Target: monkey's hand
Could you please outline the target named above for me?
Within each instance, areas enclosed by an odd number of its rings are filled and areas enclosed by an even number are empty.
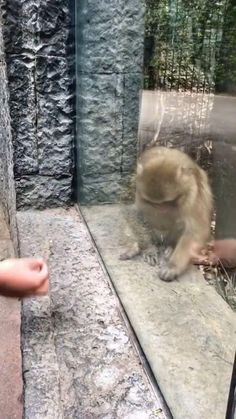
[[[167,264],[159,270],[159,277],[163,280],[169,282],[177,279],[178,276],[185,272],[188,267],[191,263],[193,255],[197,252],[200,247],[197,243],[193,242],[192,238],[187,235],[183,235],[180,239]]]
[[[142,256],[143,260],[151,266],[154,266],[159,265],[160,260],[161,256],[161,249],[159,249],[155,246],[151,246],[143,252]]]
[[[171,263],[168,263],[168,264],[160,268],[159,273],[159,275],[160,279],[164,281],[169,282],[176,280],[178,276],[179,276],[181,272],[179,271],[178,267]]]

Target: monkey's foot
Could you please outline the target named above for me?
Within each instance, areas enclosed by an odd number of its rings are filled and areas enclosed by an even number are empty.
[[[147,263],[151,266],[162,266],[170,257],[173,250],[170,246],[166,248],[162,246],[157,246],[153,245],[144,251],[142,254],[143,261]]]
[[[128,251],[126,252],[125,252],[121,254],[120,253],[119,259],[123,261],[125,260],[129,260],[135,257],[135,255],[134,255]]]
[[[169,282],[176,280],[179,275],[180,274],[178,268],[170,265],[166,265],[162,267],[161,267],[159,271],[159,275],[160,279],[164,281]]]

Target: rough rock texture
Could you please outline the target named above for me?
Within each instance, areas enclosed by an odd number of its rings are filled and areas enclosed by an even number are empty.
[[[12,121],[14,152],[14,164],[18,198],[17,203],[20,208],[29,200],[22,178],[30,176],[31,183],[36,182],[31,197],[33,207],[49,206],[65,202],[64,177],[72,180],[74,168],[73,156],[74,124],[74,16],[72,0],[24,0],[20,2],[15,0],[7,0],[5,7],[5,18],[4,33],[7,57],[10,92],[10,108]],[[121,187],[119,179],[123,173],[130,173],[136,159],[139,101],[139,94],[142,76],[144,17],[144,2],[139,0],[128,0],[93,2],[84,0],[76,3],[77,28],[75,32],[77,41],[76,56],[77,72],[77,127],[78,199],[85,202],[113,202],[120,194]],[[58,203],[51,194],[50,179],[57,179]],[[44,184],[44,191],[41,187],[44,176],[48,176],[49,182]],[[112,189],[108,184],[110,175],[114,176]],[[71,190],[67,189],[67,202],[71,197]],[[40,189],[40,196],[36,195]]]
[[[136,159],[139,104],[139,93],[142,79],[144,16],[144,6],[143,1],[135,0],[111,2],[107,0],[97,2],[83,1],[77,2],[76,16],[77,20],[77,28],[76,32],[77,42],[76,50],[77,56],[77,144],[78,178],[79,190],[78,197],[80,202],[111,202],[117,199],[122,190],[121,175],[130,173]]]
[[[13,171],[13,164],[12,141],[8,103],[8,90],[6,74],[6,66],[4,52],[4,47],[2,33],[2,29],[1,0],[0,2],[0,211],[2,207],[7,222],[10,226],[11,235],[14,243],[15,251],[17,248],[16,221],[15,212],[15,193]]]
[[[18,214],[18,220],[21,255],[26,256],[34,254],[43,256],[48,261],[50,272],[50,297],[25,300],[23,304],[22,333],[23,371],[25,387],[25,419],[96,418],[107,419],[124,418],[128,419],[137,418],[143,419],[166,418],[162,402],[149,384],[145,373],[132,343],[130,331],[126,328],[120,313],[119,303],[110,286],[109,281],[84,223],[74,209],[67,210],[26,211]]]
[[[73,172],[74,100],[74,87],[73,64],[74,60],[73,31],[73,15],[71,11],[72,0],[25,0],[21,1],[7,0],[4,9],[4,36],[7,56],[8,72],[10,91],[10,108],[12,123],[14,154],[14,166],[17,190],[17,202],[20,207],[32,200],[32,206],[37,207],[56,205],[70,201],[71,195],[71,186],[65,189],[65,178],[67,184],[71,184]],[[30,185],[25,189],[25,179],[30,175]],[[56,194],[53,190],[55,181],[57,185]],[[32,196],[26,196],[30,190]],[[54,199],[57,193],[58,200]]]
[[[5,19],[4,32],[7,56],[10,93],[10,108],[12,121],[14,152],[14,164],[18,198],[16,203],[21,207],[30,199],[26,196],[29,188],[25,188],[25,179],[35,180],[35,186],[31,195],[32,206],[38,207],[54,205],[54,199],[51,195],[50,183],[41,188],[41,177],[47,176],[58,181],[59,203],[71,200],[71,190],[67,189],[68,196],[65,198],[64,179],[72,180],[74,168],[73,155],[74,125],[74,47],[73,43],[74,15],[72,0],[24,0],[20,2],[15,0],[7,0],[5,7]],[[86,0],[77,2],[76,10],[77,26],[76,32],[77,46],[76,50],[77,78],[77,127],[78,199],[85,202],[113,202],[120,194],[120,186],[116,184],[123,173],[130,173],[136,159],[139,101],[139,92],[142,76],[144,16],[144,4],[138,0],[122,0],[113,3],[109,1],[93,2]],[[115,176],[112,192],[109,183],[109,175]],[[61,179],[61,193],[59,189]],[[37,194],[40,189],[40,198]],[[102,193],[97,190],[98,186]]]
[[[36,207],[40,209],[44,208],[46,203],[48,207],[53,207],[66,205],[70,204],[71,184],[71,179],[68,177],[61,178],[59,177],[41,176],[37,175],[35,176],[22,176],[20,180],[16,184],[17,200],[17,204],[18,208],[24,207],[25,208]]]

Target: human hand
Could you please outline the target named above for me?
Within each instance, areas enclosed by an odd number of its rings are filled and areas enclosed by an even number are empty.
[[[232,239],[230,238],[228,239],[216,240],[212,243],[211,244],[211,248],[209,249],[211,252],[210,258],[213,260],[213,263],[217,264],[223,267],[231,269],[236,267],[236,239]]]
[[[7,259],[1,262],[0,263],[0,294],[5,296],[12,297],[19,297],[40,296],[48,294],[48,288],[49,284],[48,279],[48,269],[46,263],[40,258],[21,258],[19,259]]]
[[[216,240],[208,243],[204,250],[197,247],[195,243],[193,244],[192,253],[192,261],[194,264],[201,265],[220,266],[226,268],[236,268],[236,239],[224,239],[222,240]]]

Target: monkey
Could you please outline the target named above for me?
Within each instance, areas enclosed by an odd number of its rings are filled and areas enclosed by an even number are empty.
[[[156,146],[143,152],[137,162],[136,179],[136,187],[135,206],[149,228],[156,244],[162,240],[174,248],[167,262],[159,271],[159,278],[165,281],[172,281],[185,271],[192,262],[192,244],[195,243],[199,251],[205,246],[210,236],[210,229],[213,204],[212,194],[208,179],[207,173],[185,153],[176,149]],[[140,246],[136,244],[131,251],[126,254],[121,256],[121,260],[131,258],[141,252]]]

